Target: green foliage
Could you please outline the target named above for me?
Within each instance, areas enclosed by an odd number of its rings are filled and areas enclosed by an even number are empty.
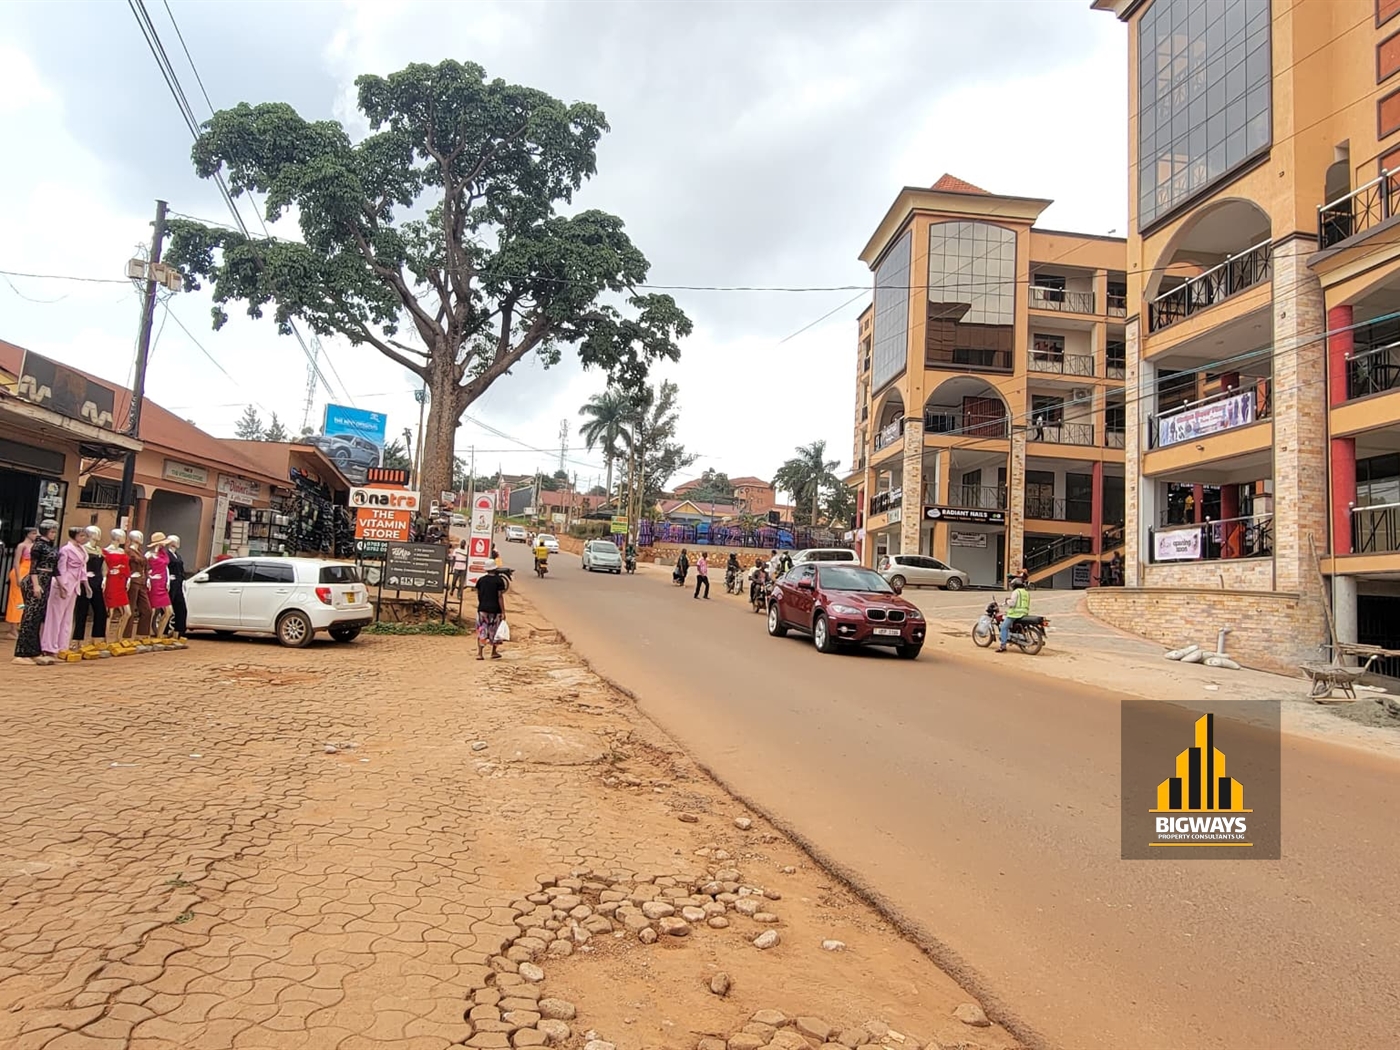
[[[640,292],[650,266],[617,217],[595,209],[558,214],[596,169],[596,146],[608,126],[602,112],[586,102],[565,103],[530,87],[493,80],[476,64],[448,60],[435,65],[415,64],[386,77],[366,74],[357,79],[358,105],[373,132],[357,143],[337,121],[307,121],[286,103],[243,104],[213,114],[193,148],[194,169],[205,179],[223,171],[234,195],[262,192],[269,221],[294,212],[300,225],[301,241],[260,238],[186,219],[173,220],[168,261],[179,268],[191,290],[212,285],[214,327],[225,324],[229,303],[240,303],[253,318],[270,309],[280,331],[288,334],[295,319],[322,336],[337,335],[368,345],[423,379],[431,394],[423,468],[426,490],[445,488],[452,474],[452,435],[465,408],[530,353],[557,364],[564,346],[573,346],[585,368],[598,368],[628,391],[642,388],[653,361],[675,360],[692,324],[670,296]]]
[[[675,441],[679,420],[678,398],[680,389],[674,382],[665,381],[658,387],[648,387],[631,398],[632,407],[623,436],[624,442],[640,465],[638,486],[646,507],[651,508],[661,497],[668,482],[678,473],[695,462],[697,457]]]
[[[290,435],[274,411],[267,426],[262,435],[262,440],[270,442],[286,442],[290,440]]]
[[[580,434],[583,438],[589,451],[601,448],[606,470],[606,492],[609,496],[612,491],[614,465],[621,457],[622,432],[633,410],[628,394],[617,387],[611,386],[603,392],[593,395],[578,411],[586,420],[580,429]]]
[[[587,491],[587,495],[591,497],[608,497],[609,493],[608,489],[600,485],[596,485]]]
[[[385,446],[383,453],[383,466],[387,468],[408,470],[412,468],[411,457],[403,441],[396,438]]]
[[[415,623],[377,622],[364,627],[364,633],[375,635],[428,635],[458,637],[468,634],[470,629],[460,624],[451,622],[445,623],[431,621]]]
[[[830,525],[836,528],[850,528],[854,526],[856,507],[856,491],[844,483],[839,483],[826,491],[822,499],[822,513]]]
[[[686,498],[710,502],[731,502],[734,497],[734,487],[727,474],[707,468],[700,477],[700,485],[686,493]]]
[[[833,489],[845,486],[834,473],[840,460],[826,460],[826,441],[819,440],[796,449],[797,455],[787,461],[780,467],[773,480],[774,487],[791,494],[795,503],[794,524],[817,524],[815,519],[825,498]]]
[[[235,438],[242,440],[262,440],[264,429],[260,416],[252,405],[248,405],[243,414],[235,425]]]

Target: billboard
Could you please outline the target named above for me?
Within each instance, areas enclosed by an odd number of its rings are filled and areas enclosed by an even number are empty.
[[[114,430],[115,393],[113,389],[40,355],[27,351],[22,361],[17,391],[20,397],[72,419],[83,421],[108,430]]]
[[[495,500],[490,493],[476,495],[473,503],[469,537],[469,558],[467,584],[474,587],[480,576],[491,569],[494,564],[491,554],[493,543],[495,507]]]
[[[314,441],[353,485],[364,485],[369,468],[380,465],[387,432],[387,414],[332,404],[327,404],[322,432]]]

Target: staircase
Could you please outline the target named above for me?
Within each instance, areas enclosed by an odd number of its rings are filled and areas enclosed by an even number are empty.
[[[1124,530],[1120,525],[1103,530],[1102,547],[1100,554],[1095,555],[1091,536],[1066,536],[1058,539],[1048,546],[1025,556],[1024,565],[1030,572],[1030,582],[1040,582],[1084,562],[1104,559],[1114,551],[1124,546]]]

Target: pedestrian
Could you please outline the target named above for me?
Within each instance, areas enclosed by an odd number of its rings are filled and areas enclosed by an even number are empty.
[[[39,534],[37,528],[31,527],[25,530],[24,538],[16,549],[14,562],[8,577],[9,592],[6,604],[5,620],[7,637],[16,638],[23,615],[25,599],[21,583],[30,571],[30,559],[32,547]]]
[[[498,647],[501,642],[500,633],[505,621],[504,593],[509,587],[509,578],[493,567],[478,579],[475,587],[478,607],[477,618],[477,632],[478,660],[484,659],[484,646],[490,645],[492,659],[500,658]]]
[[[42,646],[42,636],[53,575],[57,566],[58,551],[53,542],[57,529],[57,522],[46,518],[38,527],[29,552],[29,571],[19,582],[24,599],[24,608],[14,652],[14,663],[53,663],[52,657],[45,657]]]
[[[1120,552],[1115,551],[1110,561],[1110,586],[1121,586],[1123,581],[1123,560]]]
[[[502,567],[502,560],[499,552],[497,548],[493,546],[490,555],[492,563],[498,569]]]
[[[185,565],[179,551],[180,539],[178,535],[172,534],[167,537],[167,548],[169,559],[167,567],[169,593],[173,612],[172,627],[173,634],[179,638],[184,638],[187,628],[187,609],[184,591],[184,584],[186,573]]]
[[[688,553],[686,549],[682,548],[673,573],[673,580],[677,586],[684,586],[687,580],[690,565]]]
[[[68,529],[68,540],[58,552],[56,566],[52,581],[41,637],[41,648],[45,656],[53,656],[69,648],[73,637],[75,604],[79,593],[87,593],[89,589],[86,573],[87,557],[84,547],[87,532],[81,527],[75,526]]]
[[[451,587],[457,592],[459,599],[463,596],[469,560],[466,541],[461,541],[458,547],[451,550],[449,557],[452,575],[451,580]]]
[[[702,585],[704,589],[704,599],[709,600],[708,560],[705,553],[701,552],[696,564],[697,578],[695,589],[694,598],[699,599]]]

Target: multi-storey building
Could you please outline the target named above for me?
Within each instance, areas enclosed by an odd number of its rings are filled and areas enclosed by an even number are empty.
[[[930,188],[903,188],[860,257],[875,275],[873,303],[858,319],[854,471],[846,480],[860,491],[863,560],[874,565],[886,553],[926,555],[965,570],[976,584],[996,585],[1023,563],[1043,586],[1089,586],[1122,542],[1124,499],[1125,242],[1121,239],[1059,232],[1034,227],[1048,200],[994,195],[946,174]]]
[[[1127,589],[1093,596],[1093,607],[1107,618],[1170,642],[1213,640],[1217,627],[1233,628],[1232,648],[1255,662],[1288,665],[1315,658],[1329,635],[1326,593],[1330,589],[1337,639],[1395,646],[1400,642],[1400,350],[1400,113],[1400,0],[1094,0],[1093,7],[1116,13],[1129,28],[1129,199],[1127,359]]]

